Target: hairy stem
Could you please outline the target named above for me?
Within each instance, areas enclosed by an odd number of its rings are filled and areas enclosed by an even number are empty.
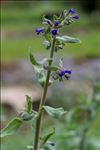
[[[36,122],[36,129],[35,134],[34,145],[34,149],[32,150],[38,150],[39,138],[41,125],[42,113],[42,109],[41,109],[44,104],[45,104],[47,91],[48,89],[49,80],[50,78],[51,70],[48,70],[46,78],[46,80],[43,93],[40,103],[39,109],[38,113],[39,111],[39,115]],[[51,46],[50,57],[52,60],[54,52],[55,44],[55,40],[56,42],[55,38],[53,38],[52,47]],[[49,68],[52,64],[52,61],[49,62]]]

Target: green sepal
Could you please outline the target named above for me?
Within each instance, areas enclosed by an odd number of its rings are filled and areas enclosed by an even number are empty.
[[[7,126],[1,130],[0,138],[1,137],[2,138],[9,135],[13,135],[15,132],[16,134],[16,132],[22,124],[23,123],[21,119],[17,117],[13,119],[7,124]]]
[[[65,43],[80,43],[82,42],[78,39],[73,37],[67,36],[57,36],[56,39],[61,41]]]
[[[43,106],[43,109],[52,117],[56,119],[58,119],[62,116],[68,112],[66,111],[64,111],[64,109],[60,107],[61,108],[55,108],[48,106]]]
[[[59,20],[59,17],[57,15],[53,15],[53,21],[58,20]]]

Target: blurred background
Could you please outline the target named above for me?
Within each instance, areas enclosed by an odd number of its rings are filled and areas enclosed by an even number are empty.
[[[70,10],[68,9],[73,8],[79,13],[80,19],[69,26],[67,26],[61,30],[62,35],[64,34],[75,37],[79,38],[82,42],[81,44],[66,44],[65,48],[57,53],[55,59],[55,63],[58,63],[60,57],[64,57],[64,66],[69,69],[72,69],[73,71],[70,81],[66,81],[62,83],[54,83],[49,89],[47,99],[47,104],[54,107],[61,107],[61,106],[70,111],[78,107],[79,108],[85,104],[85,113],[78,110],[76,114],[77,115],[79,111],[80,116],[72,122],[68,121],[71,117],[70,112],[66,120],[57,121],[50,118],[46,116],[44,121],[46,122],[45,128],[43,126],[43,131],[47,133],[50,130],[57,124],[56,134],[52,139],[57,143],[58,147],[57,150],[80,150],[79,146],[81,142],[81,132],[91,119],[93,122],[87,135],[88,139],[85,146],[85,150],[100,150],[100,142],[98,142],[98,136],[100,139],[100,133],[98,133],[98,129],[100,132],[100,116],[96,114],[99,107],[100,97],[100,54],[100,27],[100,16],[100,4],[99,0],[77,1],[42,1],[16,1],[18,0],[10,1],[2,0],[1,3],[1,127],[2,127],[25,106],[25,96],[26,94],[32,97],[33,101],[33,109],[37,111],[38,107],[42,90],[36,79],[34,71],[32,66],[29,60],[29,50],[30,48],[37,59],[41,59],[44,57],[48,56],[48,51],[46,51],[43,45],[43,37],[35,35],[35,28],[42,27],[41,21],[44,14],[48,17],[50,17],[54,14],[59,15],[60,12],[65,9]],[[19,150],[17,149],[26,150],[26,143],[31,144],[33,140],[32,138],[33,134],[30,131],[29,126],[27,124],[22,127],[17,135],[8,137],[2,140],[2,150]],[[91,111],[94,115],[93,119],[88,118],[87,108],[91,106]],[[85,115],[86,120],[85,125],[82,121],[83,126],[78,126],[78,122],[82,120]],[[24,140],[22,140],[23,134],[24,136]],[[95,105],[94,102],[94,98],[95,100]],[[62,133],[60,132],[62,129]]]

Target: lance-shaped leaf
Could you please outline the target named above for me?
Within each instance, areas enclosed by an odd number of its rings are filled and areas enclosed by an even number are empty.
[[[0,137],[4,137],[10,135],[12,135],[18,130],[22,123],[22,120],[19,118],[15,118],[9,122],[6,127],[1,130],[1,134]]]
[[[26,95],[26,111],[29,113],[33,112],[32,111],[32,101],[30,96]]]
[[[30,60],[33,65],[40,65],[40,63],[36,61],[35,57],[30,53]]]
[[[82,42],[78,39],[73,37],[67,36],[57,36],[56,39],[66,43],[80,43]]]
[[[44,144],[45,146],[45,144],[48,140],[48,138],[49,140],[54,133],[55,133],[55,128],[54,130],[45,136],[41,138],[42,141],[41,146],[42,148]]]
[[[60,107],[61,108],[55,108],[48,106],[43,106],[43,109],[51,116],[56,119],[58,119],[62,116],[68,112],[66,111],[64,111],[64,109]]]
[[[40,61],[36,61],[35,57],[30,53],[30,60],[32,64],[36,66],[40,66],[46,63],[47,62],[49,62],[53,60],[50,58],[44,58],[44,59]]]

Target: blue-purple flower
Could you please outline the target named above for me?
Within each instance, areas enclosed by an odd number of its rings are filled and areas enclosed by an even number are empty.
[[[57,31],[59,30],[55,29],[52,29],[51,32],[53,36],[56,36],[57,35]]]
[[[60,78],[64,77],[68,80],[69,79],[72,72],[72,70],[59,70],[58,75]]]
[[[71,14],[75,14],[77,12],[72,8],[68,11],[67,15]]]
[[[74,16],[73,15],[73,19],[79,19],[79,15],[78,14]]]
[[[79,19],[79,16],[76,11],[72,8],[68,11],[67,16],[68,16],[73,19]]]
[[[56,19],[54,22],[54,26],[56,27],[60,24],[59,23]]]
[[[41,28],[36,28],[35,32],[38,34],[36,35],[38,35],[43,32],[43,29]]]

